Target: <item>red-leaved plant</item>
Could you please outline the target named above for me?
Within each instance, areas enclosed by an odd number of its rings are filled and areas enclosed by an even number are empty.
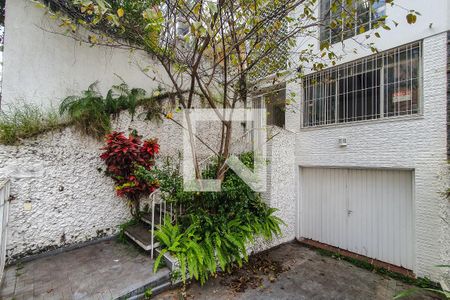
[[[141,137],[134,131],[127,137],[121,132],[115,131],[106,136],[106,146],[100,149],[105,151],[101,154],[100,158],[105,161],[107,168],[105,173],[115,181],[115,188],[119,196],[124,197],[130,200],[131,211],[134,216],[139,215],[139,201],[142,197],[147,196],[159,187],[158,180],[148,175],[155,163],[155,157],[159,151],[159,145],[156,139],[141,141]],[[144,177],[141,173],[145,173]]]

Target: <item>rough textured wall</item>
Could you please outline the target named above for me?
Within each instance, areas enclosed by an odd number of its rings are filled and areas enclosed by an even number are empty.
[[[92,83],[98,80],[100,88],[103,93],[113,85],[122,82],[115,74],[120,75],[131,87],[140,87],[152,92],[161,82],[169,83],[158,65],[146,55],[141,52],[133,52],[105,47],[91,47],[85,44],[81,44],[73,39],[63,35],[57,21],[50,19],[43,9],[39,8],[30,0],[7,0],[6,5],[5,36],[5,45],[3,56],[2,109],[6,109],[9,104],[14,104],[19,99],[47,107],[51,105],[57,106],[60,100],[68,95],[76,94],[85,89]],[[144,74],[141,70],[148,67],[152,70]],[[156,77],[157,81],[152,80]]]
[[[64,130],[48,133],[36,139],[28,140],[17,146],[0,146],[0,172],[11,178],[11,194],[13,198],[10,204],[10,216],[8,225],[7,250],[8,258],[20,257],[65,245],[84,241],[105,235],[117,233],[117,225],[123,223],[131,217],[125,201],[115,196],[113,185],[111,180],[100,173],[97,169],[103,166],[99,158],[100,143],[89,138],[82,137],[70,127]],[[27,202],[31,206],[31,210],[26,209]]]
[[[87,240],[117,232],[117,226],[130,218],[129,211],[124,200],[115,196],[111,180],[103,176],[97,169],[103,165],[99,158],[101,143],[78,133],[72,127],[59,131],[54,131],[22,142],[17,146],[0,146],[0,176],[10,177],[12,181],[12,193],[15,198],[11,204],[8,250],[8,257],[17,257]],[[98,79],[100,90],[104,95],[111,86],[121,82],[119,75],[131,87],[140,87],[150,92],[157,87],[170,88],[169,81],[156,63],[143,53],[103,47],[90,47],[63,35],[58,23],[51,19],[30,0],[7,0],[7,8],[3,76],[3,89],[1,109],[7,109],[10,104],[34,103],[46,109],[51,106],[57,108],[61,100],[70,95],[78,94]],[[127,132],[134,128],[145,137],[158,137],[163,156],[177,156],[182,149],[183,135],[179,126],[167,120],[159,126],[140,121],[138,117],[133,123],[127,113],[122,113],[115,123],[115,129]],[[218,137],[220,124],[203,122],[197,125],[198,135],[211,147],[217,149],[220,143]],[[201,159],[213,154],[197,141]],[[243,127],[237,123],[234,127],[235,138],[243,134]],[[181,122],[181,116],[175,113],[175,119]],[[144,74],[141,70],[148,67],[150,71]],[[31,203],[31,211],[24,208]]]
[[[269,163],[268,168],[267,180],[268,188],[264,196],[266,202],[271,207],[278,209],[276,215],[282,219],[287,224],[282,226],[282,235],[274,240],[268,242],[262,239],[257,239],[252,247],[250,247],[250,251],[259,252],[270,248],[285,242],[292,241],[296,236],[296,207],[297,203],[296,188],[296,169],[294,152],[295,140],[295,133],[280,129],[276,129],[268,135],[275,135],[273,139],[268,142],[267,149],[267,154]]]
[[[130,219],[129,209],[124,199],[116,197],[112,181],[97,169],[104,168],[104,163],[99,159],[102,143],[89,137],[80,135],[73,127],[42,134],[35,138],[23,141],[17,146],[0,146],[0,177],[9,177],[11,181],[11,193],[14,198],[11,202],[8,235],[7,254],[9,258],[19,257],[103,236],[117,233],[119,225]],[[161,156],[177,156],[182,149],[182,128],[167,119],[161,126],[139,120],[132,121],[128,113],[122,113],[114,123],[114,129],[127,132],[135,128],[145,138],[155,137],[159,139],[161,150]],[[219,144],[218,140],[219,128],[207,123],[198,124],[198,131],[206,142],[214,148]],[[235,138],[242,134],[241,124],[236,124]],[[212,154],[199,147],[202,158]],[[181,113],[176,113],[173,118],[181,122]],[[27,210],[27,203],[31,203],[31,210]]]
[[[432,266],[445,263],[450,264],[448,231],[443,233],[448,227],[442,219],[450,203],[441,196],[448,183],[446,175],[446,33],[427,38],[423,41],[423,115],[381,121],[370,121],[358,124],[350,124],[313,129],[302,129],[297,137],[295,153],[297,164],[301,166],[384,168],[415,169],[415,244],[416,262],[415,273],[420,276],[429,276],[437,280],[441,270]],[[342,149],[338,146],[338,137],[347,137],[348,146]]]

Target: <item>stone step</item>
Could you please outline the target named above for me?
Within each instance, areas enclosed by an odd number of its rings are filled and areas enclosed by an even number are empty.
[[[164,221],[164,216],[168,216],[172,217],[172,215],[171,213],[167,211],[163,214],[161,214],[160,208],[159,205],[155,206],[154,223],[154,225],[156,230],[156,226],[161,225]],[[152,213],[150,212],[141,212],[141,221],[151,226],[152,224]]]
[[[171,289],[172,285],[170,277],[170,270],[165,267],[160,269],[156,272],[154,276],[150,277],[145,284],[141,283],[134,286],[130,286],[130,291],[123,295],[114,299],[117,300],[135,300],[144,299],[144,295],[146,290],[151,289],[152,293],[152,297],[166,290]]]
[[[127,227],[124,232],[126,235],[142,248],[147,251],[153,250],[152,249],[152,239],[150,229],[142,223],[138,223],[138,224]],[[153,249],[159,246],[159,243],[155,241],[153,245]]]
[[[142,221],[151,226],[152,224],[152,215],[149,211],[149,213],[141,213],[141,221]],[[155,210],[154,221],[154,225],[155,227],[159,225],[160,225],[163,220],[161,220],[159,210]]]

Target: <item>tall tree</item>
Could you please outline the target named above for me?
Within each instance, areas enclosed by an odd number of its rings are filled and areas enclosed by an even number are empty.
[[[284,70],[304,70],[306,64],[316,71],[334,64],[339,58],[327,40],[321,42],[319,52],[311,41],[318,38],[318,32],[326,28],[335,30],[340,28],[353,29],[361,23],[358,3],[371,6],[380,3],[395,6],[393,0],[335,0],[319,15],[315,13],[320,2],[316,0],[110,0],[42,0],[41,5],[60,20],[62,26],[67,28],[67,35],[89,44],[144,51],[159,62],[170,80],[170,85],[180,106],[186,110],[194,107],[196,97],[201,97],[222,121],[220,131],[221,139],[220,148],[216,154],[220,162],[217,178],[222,179],[227,168],[224,162],[230,155],[233,130],[231,122],[223,117],[223,109],[233,109],[246,103],[250,85],[262,72],[275,73]],[[371,31],[361,27],[356,30],[368,37],[372,35],[379,37],[382,30],[390,30],[386,20],[387,16],[382,16],[372,21]],[[409,23],[415,22],[416,12],[403,7]],[[201,178],[200,168],[193,148],[196,177]],[[191,146],[197,137],[193,134],[192,125],[188,122]],[[359,42],[361,47],[368,47],[376,51],[373,42]],[[308,45],[298,48],[304,41],[309,41]],[[87,29],[87,34],[80,27]],[[295,76],[302,76],[302,71]]]

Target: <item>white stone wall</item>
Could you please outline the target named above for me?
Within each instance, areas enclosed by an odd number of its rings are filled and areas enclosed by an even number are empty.
[[[126,201],[115,196],[112,181],[96,170],[104,165],[99,158],[101,143],[78,133],[72,127],[63,130],[51,132],[23,142],[16,146],[0,146],[0,176],[12,178],[12,200],[8,236],[8,256],[12,258],[39,252],[52,248],[80,242],[117,232],[117,226],[130,218]],[[3,75],[3,88],[1,109],[6,110],[10,104],[33,103],[46,109],[58,107],[61,100],[70,95],[78,94],[98,79],[100,90],[104,95],[111,86],[121,82],[119,75],[131,87],[140,87],[150,92],[159,86],[170,89],[169,81],[157,63],[143,53],[102,47],[90,47],[63,35],[57,21],[51,19],[30,0],[8,0],[6,4],[6,28]],[[128,132],[134,128],[145,137],[158,137],[163,156],[177,156],[182,149],[182,131],[179,126],[167,120],[159,126],[138,120],[132,122],[128,113],[122,113],[114,123],[114,129]],[[218,148],[219,123],[209,125],[205,122],[197,125],[198,135],[213,148]],[[213,154],[197,141],[201,159]],[[236,138],[243,134],[243,127],[237,123],[233,132]],[[181,115],[176,113],[174,119],[181,121]],[[141,70],[147,67],[151,70],[145,73]],[[26,207],[31,203],[31,211]]]
[[[264,194],[264,199],[269,206],[278,210],[275,214],[285,222],[281,227],[282,231],[282,235],[270,241],[266,241],[261,238],[257,239],[254,245],[251,246],[249,250],[255,252],[263,251],[280,244],[294,240],[296,236],[296,210],[297,200],[296,193],[297,183],[295,158],[294,154],[295,140],[295,133],[283,129],[275,128],[267,136],[275,136],[267,143],[267,155],[268,165],[267,174],[267,190]]]
[[[7,245],[7,254],[8,258],[20,257],[58,247],[116,233],[118,225],[130,219],[129,211],[125,200],[118,198],[115,194],[112,181],[96,169],[104,166],[99,157],[101,143],[90,138],[82,137],[71,128],[48,133],[36,139],[28,140],[18,146],[0,146],[0,173],[11,178],[11,191],[10,214],[8,226]],[[31,205],[31,210],[27,210],[26,205]]]
[[[112,181],[100,171],[106,167],[99,157],[103,143],[87,136],[81,135],[73,127],[54,131],[23,141],[16,146],[8,146],[0,145],[0,177],[7,177],[11,179],[11,193],[12,197],[8,230],[7,254],[9,258],[15,258],[92,239],[117,233],[119,225],[129,220],[131,216],[125,199],[116,197]],[[155,137],[159,139],[161,159],[165,156],[177,157],[183,150],[182,129],[176,124],[169,120],[159,125],[137,119],[132,122],[128,113],[123,112],[113,124],[114,130],[129,132],[134,128],[145,138]],[[206,123],[197,125],[199,134],[207,144],[217,149],[219,143],[220,127]],[[204,158],[213,154],[198,144],[198,154]],[[238,123],[234,130],[236,138],[244,133]],[[176,113],[173,118],[180,122],[182,118],[181,113]],[[31,210],[26,209],[31,203]]]
[[[394,6],[386,4],[386,12],[387,18],[386,23],[392,30],[377,29],[382,38],[377,38],[372,31],[357,35],[344,41],[331,45],[334,52],[340,59],[337,63],[343,63],[352,61],[359,58],[373,54],[372,50],[366,46],[373,42],[375,46],[379,51],[384,51],[402,45],[406,44],[450,30],[450,1],[446,0],[434,0],[430,1],[418,0],[396,0]],[[301,50],[307,49],[309,44],[313,45],[313,51],[320,54],[320,44],[318,41],[319,34],[317,28],[311,28],[316,31],[316,36],[299,35],[297,42],[299,49],[296,49],[291,58],[294,66],[298,66],[298,58],[296,53],[301,53]],[[411,25],[407,23],[406,16],[410,8],[420,13],[415,24]],[[303,72],[308,73],[314,72],[311,68],[314,61],[307,63],[302,63]],[[317,17],[319,13],[319,5],[316,5],[314,12]],[[331,65],[329,60],[325,57],[322,61]],[[366,36],[369,32],[371,35],[367,40]],[[302,12],[301,6],[298,12]]]
[[[440,264],[449,264],[450,258],[449,253],[448,226],[444,222],[449,222],[448,213],[449,202],[441,196],[448,184],[446,152],[446,32],[423,39],[423,115],[400,118],[324,127],[322,128],[301,129],[296,139],[295,152],[297,166],[351,167],[374,168],[414,169],[415,179],[415,236],[416,266],[413,271],[419,276],[427,276],[437,280],[441,271],[433,266]],[[344,148],[338,146],[338,137],[347,137],[348,146]],[[290,117],[300,118],[300,115]]]

